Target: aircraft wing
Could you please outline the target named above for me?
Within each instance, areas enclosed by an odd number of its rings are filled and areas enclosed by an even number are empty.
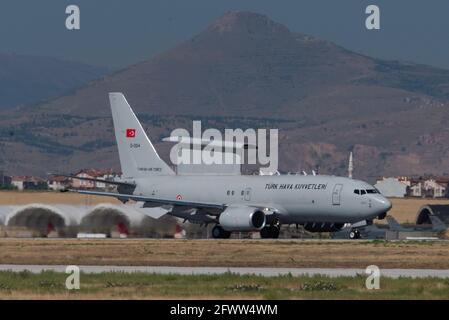
[[[79,177],[71,175],[68,175],[58,174],[58,176],[85,181],[98,182],[106,184],[117,185],[122,186],[133,187],[137,186],[134,183],[119,181],[108,180],[92,178],[84,177]]]
[[[144,202],[137,202],[135,206],[134,207],[135,210],[141,213],[154,219],[158,219],[170,212],[172,206],[166,206],[152,207],[148,208],[144,207]]]
[[[220,204],[192,202],[180,200],[174,200],[141,196],[134,195],[109,192],[90,191],[80,190],[71,189],[67,191],[76,192],[82,194],[104,196],[108,196],[117,198],[121,200],[132,200],[137,201],[150,202],[155,204],[166,205],[170,205],[187,207],[194,208],[203,208],[224,210],[227,205]]]

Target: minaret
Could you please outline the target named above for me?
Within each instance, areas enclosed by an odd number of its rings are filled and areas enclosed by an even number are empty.
[[[352,179],[353,177],[353,154],[351,151],[350,153],[348,167],[348,177]]]

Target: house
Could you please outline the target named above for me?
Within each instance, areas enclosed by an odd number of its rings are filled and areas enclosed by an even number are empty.
[[[48,189],[48,185],[46,181],[43,179],[39,177],[29,176],[13,176],[11,179],[11,184],[17,188],[19,190],[44,190]]]
[[[24,190],[24,183],[26,179],[26,177],[24,176],[12,176],[11,179],[11,184],[16,188],[19,190]]]
[[[97,179],[101,180],[112,181],[120,176],[120,174],[115,172],[112,170],[84,169],[75,174],[76,177],[92,179]],[[72,184],[70,185],[74,188],[83,189],[93,189],[112,190],[116,187],[103,182],[74,179],[72,179]]]
[[[54,191],[58,191],[63,190],[70,186],[71,184],[71,179],[68,178],[63,176],[52,176],[47,180],[48,188]]]
[[[405,195],[412,197],[421,197],[422,195],[422,179],[420,178],[411,178],[406,176],[402,176],[397,178],[398,180],[407,186],[407,194]]]
[[[443,177],[445,178],[438,178],[436,181],[439,185],[440,192],[434,193],[441,197],[449,197],[449,178],[447,177]]]
[[[409,188],[408,196],[413,197],[422,197],[423,195],[423,187],[421,182],[419,181],[414,181]]]
[[[447,190],[449,179],[439,178],[428,178],[430,179],[426,179],[423,183],[424,195],[427,197],[438,198],[445,197],[447,194]]]
[[[82,180],[77,179],[73,179],[72,182],[72,187],[78,189],[92,189],[96,188],[96,182],[94,181]],[[99,175],[99,171],[92,169],[83,169],[76,173],[75,176],[80,178],[97,179]]]
[[[449,178],[427,177],[412,178],[408,177],[396,177],[392,178],[383,178],[383,180],[379,180],[378,183],[383,183],[388,185],[385,181],[391,179],[401,183],[407,187],[406,196],[413,197],[420,197],[437,198],[446,197],[448,194],[448,188]],[[376,183],[376,187],[381,191],[386,188],[389,190],[384,190],[384,192],[391,192],[392,187],[390,184],[389,188],[381,184],[377,185]],[[399,184],[396,188],[402,188]]]

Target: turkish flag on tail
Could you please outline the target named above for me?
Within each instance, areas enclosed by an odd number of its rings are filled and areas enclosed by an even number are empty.
[[[135,138],[136,134],[136,130],[134,129],[126,129],[126,137],[129,138]]]

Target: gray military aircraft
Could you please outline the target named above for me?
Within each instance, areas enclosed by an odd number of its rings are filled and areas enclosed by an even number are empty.
[[[369,221],[362,221],[358,223],[347,226],[336,232],[331,233],[331,238],[334,239],[386,239],[386,233],[387,229],[376,226],[372,221],[368,220]],[[387,215],[387,220],[389,217]]]
[[[213,238],[229,238],[232,232],[245,231],[260,231],[261,238],[278,238],[280,225],[285,224],[302,224],[308,231],[327,232],[340,230],[345,224],[377,218],[383,219],[392,206],[390,202],[368,183],[343,177],[320,175],[307,176],[297,175],[248,176],[240,175],[197,175],[185,176],[177,175],[159,156],[126,99],[122,93],[110,93],[109,95],[122,173],[120,181],[107,181],[85,178],[83,180],[96,180],[117,185],[118,193],[77,190],[69,190],[84,194],[115,197],[124,202],[131,200],[143,203],[143,207],[163,207],[167,209],[167,213],[194,223],[216,224],[212,231]]]
[[[405,227],[400,224],[391,216],[387,216],[388,227],[380,228],[371,221],[363,221],[351,225],[331,234],[331,238],[336,239],[386,239],[386,235],[388,231],[394,231],[403,233],[407,233],[409,238],[416,234],[420,238],[439,236],[438,233],[443,232],[447,230],[447,225],[436,216],[432,215],[429,216],[431,223],[430,225],[416,225],[412,227]]]
[[[447,227],[445,223],[441,221],[441,219],[434,215],[429,215],[429,218],[431,222],[431,225],[417,225],[410,227],[405,227],[398,223],[393,217],[389,216],[388,215],[387,220],[389,227],[389,229],[393,231],[406,232],[413,232],[417,231],[419,232],[423,231],[436,232],[434,233],[442,232],[447,230]]]

